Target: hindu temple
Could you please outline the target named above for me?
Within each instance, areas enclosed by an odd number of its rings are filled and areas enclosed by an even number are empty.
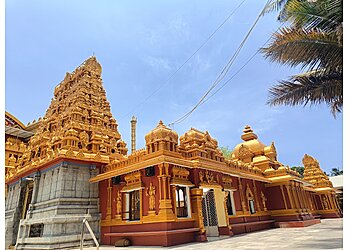
[[[82,220],[87,219],[100,244],[111,245],[122,239],[127,239],[134,245],[169,246],[191,242],[206,242],[208,237],[224,235],[234,236],[238,234],[277,227],[302,227],[320,223],[320,218],[341,218],[342,213],[335,197],[335,190],[316,159],[306,154],[301,160],[305,168],[304,177],[278,160],[275,143],[263,144],[250,126],[244,126],[240,142],[234,149],[230,159],[224,157],[217,140],[207,131],[202,131],[192,128],[180,136],[161,121],[145,137],[144,148],[136,149],[135,139],[137,119],[133,117],[131,121],[131,148],[130,153],[118,130],[118,124],[112,113],[101,78],[102,67],[95,57],[90,57],[71,73],[67,73],[62,81],[55,87],[52,100],[44,116],[26,126],[13,115],[5,112],[5,171],[6,195],[5,200],[6,246],[18,249],[58,249],[79,247],[82,230]],[[86,231],[84,245],[94,245],[90,234]]]

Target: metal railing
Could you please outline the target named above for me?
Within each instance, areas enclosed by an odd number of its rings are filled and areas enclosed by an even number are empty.
[[[84,234],[84,227],[85,225],[88,230],[96,245],[96,249],[99,250],[99,244],[89,224],[86,218],[84,218],[82,222],[82,228],[80,244],[80,250],[83,250]]]

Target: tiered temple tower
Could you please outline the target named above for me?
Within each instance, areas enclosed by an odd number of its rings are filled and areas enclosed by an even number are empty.
[[[99,225],[98,184],[89,184],[89,179],[98,174],[99,167],[122,158],[127,154],[126,144],[121,140],[116,121],[112,116],[109,103],[106,98],[106,94],[102,84],[101,74],[102,69],[95,57],[91,57],[71,73],[67,73],[63,81],[54,89],[54,96],[48,109],[35,135],[31,137],[21,156],[16,161],[6,175],[6,183],[9,187],[6,202],[6,245],[16,245],[17,249],[24,249],[57,248],[79,246],[82,218],[87,218],[96,234],[99,235]],[[40,241],[34,239],[40,235]],[[92,239],[87,234],[86,239]]]
[[[321,215],[321,218],[337,218],[341,216],[341,210],[335,196],[335,190],[333,187],[332,183],[329,179],[327,175],[321,169],[318,161],[314,158],[306,154],[305,154],[302,161],[305,168],[304,173],[304,180],[305,180],[313,184],[314,187],[313,192],[313,196],[314,202],[316,206],[317,213]]]

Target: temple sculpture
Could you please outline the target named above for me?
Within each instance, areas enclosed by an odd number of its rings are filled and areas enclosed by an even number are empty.
[[[302,161],[305,167],[304,177],[279,161],[274,143],[264,145],[249,125],[244,128],[240,143],[234,148],[231,159],[225,158],[219,148],[218,143],[208,132],[191,128],[181,136],[160,121],[145,137],[145,147],[137,150],[135,141],[136,127],[136,117],[132,118],[131,144],[133,148],[129,154],[125,143],[121,138],[116,121],[112,115],[101,78],[102,68],[95,57],[90,57],[71,73],[67,73],[63,81],[54,88],[54,96],[44,117],[26,126],[6,111],[5,128],[5,164],[6,200],[5,205],[6,247],[14,246],[18,249],[55,249],[79,247],[82,221],[86,218],[101,244],[114,245],[117,240],[128,239],[134,245],[168,246],[197,241],[207,241],[207,236],[232,235],[276,227],[301,227],[320,223],[320,218],[335,218],[342,217],[331,182],[321,169],[317,160],[306,154]],[[94,245],[91,236],[86,231],[84,245]]]

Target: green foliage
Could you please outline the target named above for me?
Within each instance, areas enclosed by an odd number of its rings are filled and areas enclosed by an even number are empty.
[[[291,167],[291,169],[297,171],[303,178],[304,174],[304,167],[300,166],[295,166]]]
[[[223,148],[222,146],[218,148],[222,151],[224,157],[227,159],[232,159],[231,153],[232,155],[232,148],[231,150],[228,146],[224,147]]]
[[[339,168],[332,168],[331,172],[330,173],[331,176],[334,176],[343,175],[343,170],[339,170]]]
[[[272,42],[265,48],[261,49],[265,56],[272,61],[293,67],[300,66],[308,71],[297,75],[291,76],[289,80],[283,80],[269,90],[270,97],[267,103],[270,105],[301,105],[325,103],[328,105],[333,115],[342,111],[343,101],[343,19],[342,0],[317,0],[313,1],[305,0],[276,0],[271,2],[270,6],[266,11],[272,11],[276,10],[280,11],[278,19],[283,22],[287,22],[291,26],[282,28],[277,32],[272,35]]]

